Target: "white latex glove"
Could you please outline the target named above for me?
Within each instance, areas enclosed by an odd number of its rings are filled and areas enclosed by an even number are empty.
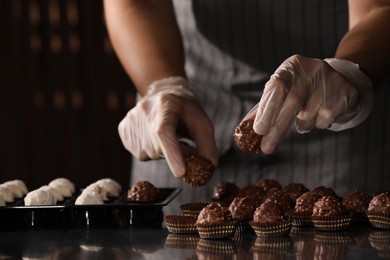
[[[244,119],[255,118],[253,130],[258,134],[263,136],[261,146],[263,153],[273,153],[295,121],[298,133],[305,133],[315,128],[339,131],[354,127],[365,120],[373,108],[373,87],[367,76],[360,71],[358,65],[346,60],[334,59],[321,60],[294,55],[283,62],[267,82],[262,96],[259,102]]]
[[[187,81],[181,77],[171,77],[154,82],[149,88],[148,92],[126,116],[119,124],[118,129],[122,142],[126,149],[131,152],[134,156],[140,160],[158,159],[165,158],[174,176],[180,178],[184,176],[185,172],[185,164],[184,159],[177,134],[178,129],[184,130],[187,137],[195,142],[198,153],[212,162],[215,167],[217,166],[217,150],[214,137],[214,129],[212,124],[199,102],[199,99]]]

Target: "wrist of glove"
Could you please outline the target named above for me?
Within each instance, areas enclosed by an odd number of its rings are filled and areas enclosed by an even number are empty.
[[[250,112],[246,118],[254,118],[253,130],[259,135],[263,136],[261,143],[261,148],[264,153],[273,153],[276,148],[287,134],[291,126],[295,121],[298,133],[306,133],[315,128],[320,129],[328,129],[334,131],[341,131],[356,126],[366,119],[373,107],[373,88],[371,82],[359,69],[358,65],[346,60],[334,59],[323,60],[305,57],[300,55],[293,55],[284,61],[275,72],[265,86],[263,94],[257,106]]]
[[[178,76],[174,76],[163,79],[155,81],[150,85],[146,94],[141,100],[149,98],[154,95],[159,94],[169,94],[190,99],[196,102],[201,102],[201,98],[194,90],[186,79]]]
[[[348,121],[344,123],[340,123],[334,122],[328,129],[332,131],[340,131],[355,127],[361,123],[367,118],[371,111],[374,105],[374,99],[373,86],[369,78],[359,69],[359,65],[347,60],[331,58],[323,60],[326,62],[335,70],[339,73],[352,85],[358,90],[359,94],[359,104],[355,112],[356,113],[353,118]]]

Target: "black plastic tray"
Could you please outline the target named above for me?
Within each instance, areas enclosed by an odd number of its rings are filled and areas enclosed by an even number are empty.
[[[126,198],[127,194],[125,192],[116,198],[110,198],[104,205],[73,205],[79,193],[70,198],[65,199],[63,203],[55,205],[46,206],[24,206],[23,200],[19,200],[12,204],[0,207],[0,230],[28,229],[65,228],[108,228],[125,228],[135,226],[153,226],[160,227],[163,219],[162,207],[171,202],[181,191],[181,189],[173,188],[160,188],[160,193],[159,197],[156,201],[151,203],[139,202],[128,202]]]

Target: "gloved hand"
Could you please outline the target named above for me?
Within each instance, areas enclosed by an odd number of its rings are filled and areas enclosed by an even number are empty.
[[[212,124],[200,104],[199,99],[187,81],[181,77],[171,77],[154,82],[149,88],[148,92],[126,116],[119,124],[118,129],[122,142],[126,149],[131,152],[134,156],[140,160],[158,159],[165,158],[174,176],[180,178],[184,176],[185,172],[185,163],[178,138],[183,137],[188,138],[194,141],[196,145],[198,153],[212,162],[215,167],[217,167],[217,150],[214,137],[214,129]],[[176,136],[181,131],[184,136]]]
[[[358,65],[346,60],[334,59],[321,60],[294,55],[283,62],[267,82],[262,96],[259,102],[244,119],[255,118],[253,129],[258,134],[263,136],[261,147],[263,152],[267,154],[274,152],[295,120],[298,133],[306,133],[314,128],[338,131],[354,127],[364,121],[372,110],[373,104],[373,88],[369,79],[359,69]]]

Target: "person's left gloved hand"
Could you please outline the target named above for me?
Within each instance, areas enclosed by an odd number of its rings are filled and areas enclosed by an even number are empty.
[[[339,131],[354,127],[364,121],[372,110],[373,104],[373,88],[369,79],[359,69],[358,65],[346,60],[334,59],[321,60],[294,55],[282,63],[266,84],[261,100],[242,121],[251,118],[255,120],[253,128],[256,133],[263,136],[261,147],[262,151],[267,154],[273,153],[284,137],[295,120],[298,133],[306,133],[315,128]]]

